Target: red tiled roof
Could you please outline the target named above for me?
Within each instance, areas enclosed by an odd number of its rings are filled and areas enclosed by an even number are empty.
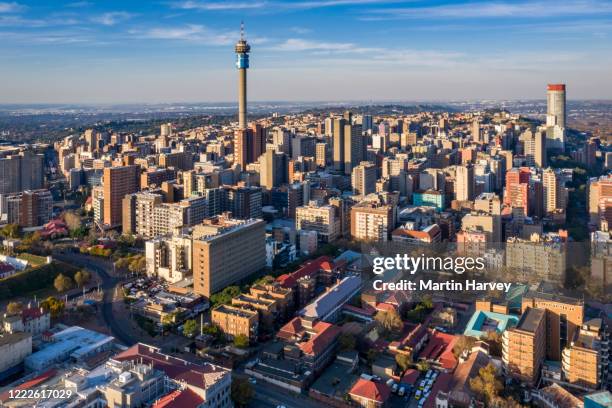
[[[327,256],[322,256],[314,260],[304,263],[299,269],[292,273],[279,276],[276,281],[280,283],[283,288],[290,288],[294,287],[298,280],[303,277],[310,276],[316,273],[320,270],[331,271],[333,268],[333,262],[331,258]]]
[[[22,314],[22,320],[25,321],[33,319],[37,319],[47,313],[41,308],[27,308],[29,309],[24,309],[21,314]]]
[[[57,372],[55,369],[50,369],[42,374],[28,381],[27,381],[16,387],[12,390],[26,390],[37,386],[47,381],[55,376]],[[9,392],[7,391],[0,395],[0,402],[4,402],[8,400],[9,396]]]
[[[197,393],[188,388],[181,390],[176,390],[162,397],[162,398],[155,402],[152,408],[174,408],[191,407],[195,407],[203,403],[204,399],[200,397]]]
[[[362,398],[383,403],[388,399],[391,393],[390,389],[385,383],[375,382],[361,378],[355,383],[355,384],[350,391],[349,394]]]
[[[169,377],[179,381],[183,381],[190,385],[205,389],[208,386],[217,381],[220,376],[228,374],[227,370],[221,368],[211,364],[199,365],[167,355],[159,353],[154,347],[139,343],[112,358],[117,361],[127,361],[140,360],[152,365],[156,369],[163,371]],[[206,383],[209,379],[211,384]]]
[[[313,328],[316,333],[307,341],[299,344],[300,349],[306,354],[312,354],[316,355],[324,351],[340,334],[340,328],[332,324],[324,322],[317,322]]]
[[[419,358],[430,360],[437,360],[445,369],[453,369],[457,364],[457,360],[452,353],[452,349],[457,339],[457,336],[439,332],[432,333],[432,335],[425,349],[420,353]]]
[[[282,327],[277,334],[277,338],[278,337],[285,340],[290,340],[293,338],[302,334],[304,330],[301,324],[301,318],[296,317]]]

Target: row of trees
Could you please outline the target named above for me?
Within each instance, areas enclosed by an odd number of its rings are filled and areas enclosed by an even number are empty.
[[[91,273],[86,270],[78,270],[74,275],[73,279],[68,276],[61,273],[54,280],[53,284],[55,288],[58,292],[65,292],[71,289],[76,285],[77,287],[82,288],[87,283],[91,280]]]

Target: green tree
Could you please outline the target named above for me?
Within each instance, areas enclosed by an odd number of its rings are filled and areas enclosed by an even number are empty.
[[[238,334],[240,335],[235,336],[233,342],[234,346],[238,348],[245,349],[249,347],[250,343],[249,339],[246,335],[242,334]]]
[[[23,304],[20,302],[12,302],[8,303],[7,308],[6,307],[7,314],[12,315],[20,313],[23,309]]]
[[[429,370],[431,366],[430,367],[430,363],[424,360],[420,360],[416,365],[418,370],[422,372],[425,372]]]
[[[499,378],[496,367],[491,362],[487,366],[480,368],[478,375],[470,380],[470,389],[475,393],[484,399],[490,407],[492,401],[498,397],[499,393],[503,388],[503,384]]]
[[[227,304],[231,303],[232,298],[238,296],[241,292],[240,286],[228,286],[220,292],[213,294],[210,298],[211,303],[211,307],[213,307],[222,304]]]
[[[489,346],[489,352],[492,356],[497,357],[502,357],[502,336],[500,332],[494,331],[487,331],[483,338]]]
[[[66,291],[72,288],[73,286],[73,282],[71,278],[63,274],[59,274],[55,279],[54,282],[54,286],[57,291],[61,293]]]
[[[395,358],[397,364],[401,370],[403,372],[407,370],[410,365],[411,362],[409,356],[408,356],[404,354],[398,353]]]
[[[128,270],[133,273],[136,274],[141,274],[145,273],[146,269],[146,257],[143,255],[138,255],[133,257],[132,257],[129,263]]]
[[[91,278],[91,274],[89,271],[85,270],[78,270],[74,276],[74,281],[76,282],[77,286],[82,288],[85,284],[89,282]]]
[[[0,231],[0,235],[1,235],[6,238],[19,238],[20,236],[20,229],[18,224],[6,224]]]
[[[392,333],[396,334],[402,331],[403,323],[398,313],[394,309],[389,311],[381,311],[376,314],[375,319],[381,329],[386,333]]]
[[[463,352],[471,350],[476,341],[473,337],[462,335],[456,341],[452,351],[455,357],[459,357]]]
[[[41,302],[41,306],[44,310],[48,311],[51,315],[51,317],[56,318],[62,315],[64,310],[65,306],[64,302],[54,297],[51,296]]]
[[[252,388],[250,383],[244,379],[240,378],[237,378],[232,381],[231,390],[231,397],[234,403],[239,407],[246,407],[254,396],[254,392]]]
[[[195,320],[191,319],[185,322],[183,326],[183,334],[188,337],[194,337],[197,332],[197,323]]]
[[[356,346],[356,341],[355,336],[349,333],[344,333],[339,336],[339,340],[340,348],[342,351],[349,350],[354,350]]]

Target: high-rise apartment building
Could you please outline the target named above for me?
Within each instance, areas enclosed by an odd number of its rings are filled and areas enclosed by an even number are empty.
[[[194,289],[196,293],[208,297],[226,287],[242,280],[261,270],[265,267],[266,256],[265,243],[265,222],[261,220],[236,220],[223,215],[210,219],[204,220],[203,224],[194,227],[193,238],[193,263]]]
[[[372,162],[361,162],[359,165],[353,168],[351,178],[351,182],[354,194],[361,195],[366,195],[375,192],[376,188],[377,174],[377,168]]]
[[[571,342],[563,349],[562,356],[562,366],[564,378],[567,382],[577,386],[595,390],[601,387],[612,383],[609,379],[610,364],[609,353],[609,334],[606,329],[604,320],[600,318],[596,318],[583,323],[576,333]]]
[[[122,224],[122,201],[125,196],[138,191],[139,185],[140,167],[135,165],[128,166],[108,167],[104,169],[103,178],[103,185],[104,197],[103,202],[104,208],[103,223],[112,227],[117,226]]]
[[[369,202],[363,202],[352,207],[350,212],[351,238],[361,240],[388,241],[391,233],[395,227],[395,216],[393,206],[388,204],[381,204]]]
[[[591,178],[588,183],[588,202],[589,220],[590,224],[599,227],[603,221],[608,226],[612,224],[612,176],[607,175],[596,178]]]
[[[522,298],[522,308],[523,312],[529,308],[537,308],[546,311],[546,358],[555,361],[560,361],[562,356],[562,350],[569,345],[576,335],[584,320],[584,302],[581,300],[555,294],[536,292],[529,292]],[[558,280],[555,282],[563,282],[563,280]]]
[[[475,195],[475,181],[474,168],[470,163],[465,165],[456,167],[456,199],[459,201],[464,201],[473,200]]]
[[[312,201],[307,205],[301,206],[296,208],[296,229],[299,231],[316,231],[319,241],[324,242],[334,242],[341,234],[341,220],[337,213],[339,208],[329,205],[320,205],[317,201]]]
[[[565,84],[548,84],[547,89],[547,119],[546,121],[548,126],[554,126],[556,125],[562,128],[566,128],[566,88]]]
[[[0,194],[4,194],[17,193],[26,190],[36,190],[44,188],[44,156],[41,154],[37,154],[30,151],[25,151],[18,154],[11,155],[6,157],[0,157]]]
[[[555,169],[547,168],[542,172],[542,179],[544,202],[544,213],[549,214],[553,213],[559,210],[565,210],[566,206],[567,192],[561,181],[561,177]]]
[[[286,178],[288,172],[287,167],[287,156],[283,153],[278,153],[272,150],[267,150],[260,158],[260,185],[271,191],[272,187],[277,187],[288,180]]]
[[[513,378],[530,384],[535,385],[539,379],[541,367],[546,355],[546,319],[545,310],[530,307],[525,309],[516,327],[510,328],[503,332],[502,339],[502,359],[506,374]]]
[[[333,118],[332,135],[333,164],[334,170],[339,171],[344,171],[345,159],[345,130],[347,124],[345,118]]]
[[[526,160],[529,166],[546,167],[546,133],[539,130],[535,132],[528,130],[523,136]]]
[[[50,221],[52,217],[53,197],[49,190],[43,189],[38,190],[27,190],[20,193],[0,195],[0,219],[10,224],[17,224],[24,228],[41,226]]]
[[[344,130],[344,172],[346,175],[350,175],[353,168],[359,164],[363,160],[364,150],[362,131],[362,126],[357,124],[352,124],[346,123]]]

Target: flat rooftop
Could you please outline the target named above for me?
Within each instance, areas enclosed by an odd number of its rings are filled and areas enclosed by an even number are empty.
[[[545,316],[545,310],[541,309],[533,308],[528,308],[523,314],[520,319],[517,325],[517,328],[523,331],[534,333],[538,326]]]

